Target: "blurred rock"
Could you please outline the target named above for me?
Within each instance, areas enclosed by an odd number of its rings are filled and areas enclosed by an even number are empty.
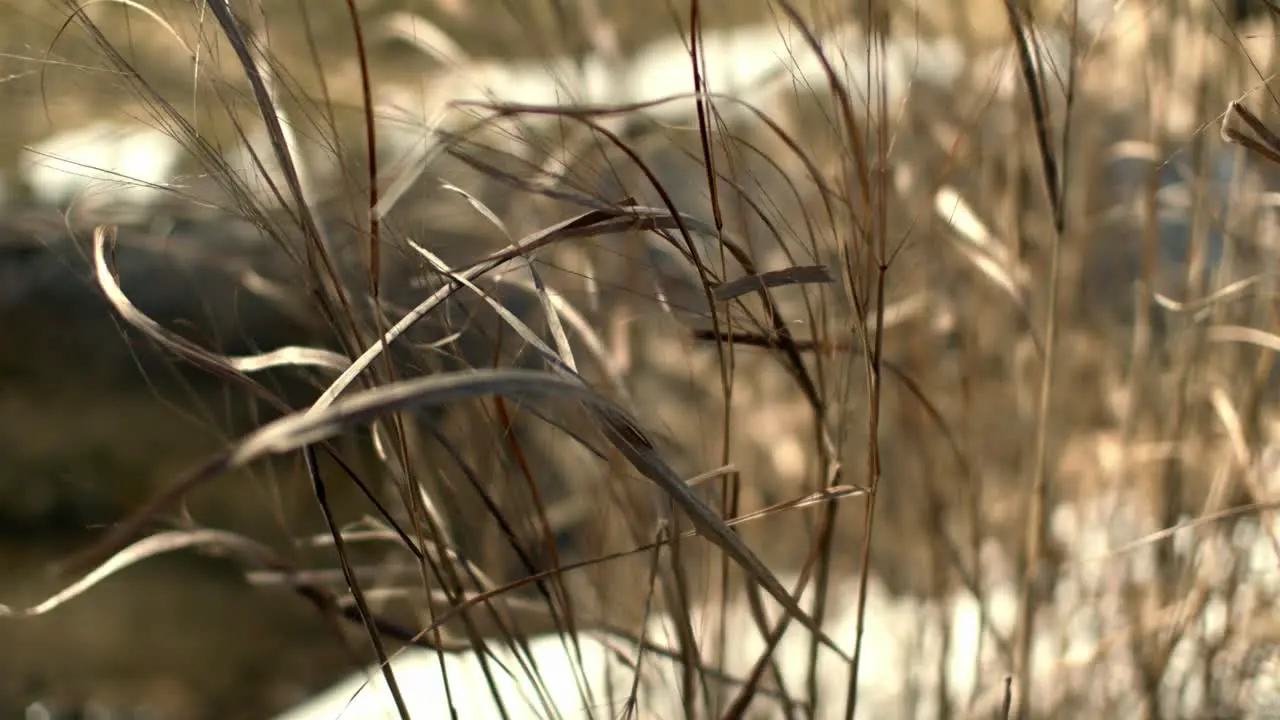
[[[1097,305],[1108,305],[1128,328],[1134,321],[1136,287],[1143,273],[1145,209],[1148,202],[1154,201],[1155,243],[1151,291],[1181,303],[1203,297],[1236,281],[1257,275],[1261,269],[1273,265],[1280,245],[1280,219],[1277,215],[1271,188],[1280,187],[1275,171],[1239,148],[1215,144],[1205,150],[1204,170],[1198,172],[1189,147],[1168,153],[1154,153],[1139,143],[1122,143],[1107,162],[1105,200],[1099,216],[1102,233],[1093,244],[1092,259],[1083,276],[1083,296]],[[1183,327],[1187,316],[1156,307],[1151,318],[1161,328],[1173,322]],[[1199,257],[1200,277],[1190,274],[1191,263]],[[1149,173],[1156,173],[1154,195],[1149,188]]]
[[[175,171],[184,152],[182,144],[165,130],[146,126],[137,122],[99,121],[73,131],[55,134],[26,150],[19,160],[20,177],[37,203],[60,209],[74,208],[76,213],[116,222],[136,222],[148,215],[175,179]]]

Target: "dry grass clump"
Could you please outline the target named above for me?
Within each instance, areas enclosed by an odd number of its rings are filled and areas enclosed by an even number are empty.
[[[286,587],[310,602],[359,656],[376,658],[397,713],[411,711],[386,661],[400,643],[483,657],[477,648],[551,636],[565,649],[602,634],[673,662],[671,711],[699,717],[817,702],[821,717],[867,712],[1012,715],[1264,713],[1258,680],[1273,660],[1264,555],[1274,502],[1271,359],[1277,344],[1269,268],[1275,247],[1274,168],[1280,144],[1270,133],[1269,55],[1250,51],[1269,26],[1206,3],[1161,4],[983,3],[972,19],[923,3],[912,12],[873,2],[856,18],[778,0],[747,11],[732,2],[680,5],[665,26],[690,38],[687,67],[696,88],[737,56],[730,29],[765,20],[786,31],[791,62],[772,77],[654,104],[626,97],[646,63],[681,54],[645,50],[660,28],[622,33],[634,3],[517,13],[470,38],[478,10],[443,3],[415,18],[407,9],[254,4],[58,5],[70,21],[52,51],[109,79],[86,96],[50,52],[39,60],[47,98],[131,97],[130,109],[183,146],[185,174],[143,228],[102,224],[89,206],[68,213],[71,246],[123,326],[221,387],[238,420],[234,439],[157,491],[60,568],[75,582],[51,600],[11,615],[44,615],[130,563],[192,548],[229,557],[256,583]],[[298,508],[267,491],[272,533],[210,528],[181,504],[274,456],[305,481],[314,503]],[[897,633],[866,631],[919,620],[910,677],[875,667]],[[179,304],[184,288],[144,291],[175,257],[192,270],[191,295],[214,298],[200,310]],[[728,633],[766,637],[748,653],[705,633],[736,618]],[[431,59],[408,48],[438,30]],[[262,306],[238,322],[241,295]]]

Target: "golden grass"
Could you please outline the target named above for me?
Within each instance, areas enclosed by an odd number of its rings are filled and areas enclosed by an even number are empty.
[[[161,523],[192,531],[208,520],[173,512],[189,489],[234,493],[215,478],[270,453],[293,457],[292,482],[308,481],[321,512],[287,502],[269,473],[249,501],[268,507],[271,523],[235,529],[265,545],[208,542],[250,570],[339,566],[346,584],[298,586],[324,614],[363,629],[382,660],[391,641],[469,646],[481,634],[465,612],[443,633],[432,593],[520,596],[546,604],[534,627],[487,629],[486,634],[577,630],[577,617],[631,626],[646,612],[720,601],[747,577],[786,606],[792,600],[767,567],[811,573],[820,587],[840,576],[878,576],[903,594],[985,593],[980,547],[993,540],[1018,561],[1021,619],[1003,662],[1021,700],[1035,698],[1029,661],[1037,614],[1062,567],[1049,522],[1055,506],[1136,486],[1158,528],[1270,499],[1251,473],[1271,438],[1270,363],[1275,317],[1266,279],[1186,313],[1156,306],[1176,307],[1268,265],[1266,190],[1237,181],[1228,216],[1211,202],[1221,113],[1241,96],[1255,136],[1279,105],[1259,86],[1272,58],[1246,52],[1269,27],[1233,25],[1212,6],[1129,3],[1104,42],[1071,41],[1061,65],[1037,76],[1015,50],[1000,64],[975,64],[947,91],[918,86],[903,105],[863,107],[839,90],[815,101],[805,87],[779,94],[766,122],[722,128],[704,107],[687,127],[601,127],[602,119],[576,108],[504,145],[499,131],[463,137],[388,213],[370,213],[388,186],[370,180],[364,79],[429,97],[449,75],[400,46],[368,45],[358,53],[356,34],[393,10],[420,9],[473,55],[512,58],[636,49],[704,12],[708,29],[763,21],[832,28],[832,8],[722,2],[640,13],[637,3],[584,3],[567,22],[542,5],[392,6],[316,13],[297,2],[220,12],[183,3],[148,4],[178,37],[137,13],[99,4],[54,40],[70,5],[31,6],[9,27],[5,93],[19,103],[1,160],[50,130],[101,115],[130,114],[173,131],[191,151],[185,171],[197,176],[163,212],[205,223],[236,216],[240,248],[257,236],[274,278],[306,304],[320,353],[303,377],[333,394],[296,402],[243,358],[152,320],[113,279],[113,230],[97,229],[91,247],[99,284],[120,320],[176,359],[212,375],[228,405],[252,408],[214,457],[156,496],[63,569],[84,571]],[[1131,589],[1135,629],[1181,608],[1184,617],[1130,639],[1148,716],[1163,717],[1161,686],[1175,644],[1197,619],[1191,560],[1155,542],[1156,581]],[[242,126],[273,125],[282,109],[317,152],[346,162],[334,184],[313,189],[305,162],[282,175],[273,195],[247,193],[219,158]],[[961,15],[942,6],[871,5],[860,27],[905,38],[955,36],[977,57],[1033,20],[991,0]],[[1187,164],[1187,241],[1160,264],[1157,161],[1119,181],[1106,167],[1120,143]],[[320,525],[336,552],[323,560],[274,542]],[[1203,273],[1212,232],[1229,229],[1220,276]],[[1034,7],[1040,29],[1070,30],[1060,1]],[[393,541],[376,548],[347,537],[359,517]],[[373,562],[399,570],[395,584],[355,582]],[[397,348],[397,322],[416,304],[426,318]],[[833,608],[789,606],[792,620],[816,627]],[[517,238],[540,257],[528,272],[505,246]],[[1152,442],[1180,449],[1153,462],[1135,459]],[[287,135],[277,126],[265,151],[288,157]],[[498,106],[488,109],[533,122],[539,112]],[[363,356],[357,371],[332,384],[346,361]],[[361,427],[362,443],[326,444]],[[739,297],[744,277],[769,286]],[[1203,533],[1230,533],[1232,521],[1212,522]],[[335,486],[364,499],[330,502]],[[509,272],[497,283],[488,274],[505,260]],[[676,653],[693,656],[689,628]],[[706,157],[720,177],[709,192]],[[195,73],[182,46],[202,57]],[[712,473],[691,489],[681,479]]]

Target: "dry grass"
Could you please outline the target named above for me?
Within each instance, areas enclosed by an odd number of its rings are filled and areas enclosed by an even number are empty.
[[[688,614],[763,591],[788,611],[761,631],[805,626],[812,642],[854,647],[842,668],[855,689],[864,649],[846,637],[826,638],[827,585],[852,581],[861,609],[872,577],[900,596],[987,598],[1006,583],[1019,590],[1017,621],[977,680],[985,692],[1011,678],[1012,715],[1140,712],[1175,718],[1196,682],[1199,712],[1264,713],[1238,689],[1270,651],[1268,585],[1233,539],[1267,518],[1275,498],[1263,460],[1274,444],[1271,369],[1277,320],[1269,275],[1276,239],[1267,125],[1279,104],[1268,92],[1271,26],[1208,3],[1128,3],[1094,44],[1070,19],[1071,2],[1035,3],[1031,13],[993,0],[963,16],[932,5],[868,3],[855,25],[867,38],[956,38],[973,63],[945,90],[919,82],[901,102],[856,98],[846,87],[783,87],[757,117],[721,122],[732,101],[704,102],[683,126],[648,120],[636,109],[521,107],[481,101],[454,108],[437,155],[404,166],[374,152],[374,90],[391,90],[427,108],[464,75],[376,37],[379,21],[420,10],[474,57],[632,53],[657,36],[769,21],[824,34],[838,24],[828,4],[724,2],[674,6],[660,21],[634,3],[362,5],[149,4],[155,18],[115,5],[14,7],[27,46],[0,68],[20,105],[6,158],[40,134],[88,116],[132,115],[171,134],[186,148],[185,177],[148,227],[94,227],[92,215],[69,214],[86,269],[120,326],[181,369],[170,396],[211,439],[172,451],[192,468],[144,482],[123,518],[59,566],[68,581],[179,549],[214,553],[277,596],[286,584],[360,657],[380,660],[405,641],[456,650],[538,633],[635,632],[653,612],[671,613],[680,632],[670,648],[692,678],[715,671]],[[1064,632],[1060,601],[1069,585],[1079,607],[1108,606],[1106,649],[1085,666],[1105,677],[1117,652],[1136,669],[1124,689],[1098,699],[1087,681],[1045,694],[1036,638]],[[1080,537],[1053,525],[1068,506],[1137,517],[1101,543],[1110,580],[1082,588]],[[773,691],[765,652],[752,679],[725,697],[703,698],[687,683],[686,714],[732,714]],[[193,256],[192,306],[164,310],[182,286],[139,297],[182,246]],[[257,164],[273,172],[274,188],[248,182],[225,160],[235,139],[266,129]],[[60,453],[77,441],[41,429],[25,405],[6,439]],[[250,266],[274,289],[252,300],[287,321],[236,309]],[[1067,40],[1053,67],[1031,63],[1052,30]],[[32,614],[8,598],[14,615],[55,615],[91,582]],[[38,307],[29,338],[59,322],[59,308]],[[801,605],[774,572],[817,587]],[[1147,574],[1126,571],[1125,558],[1150,552]],[[11,234],[41,238],[63,230],[22,225]],[[1239,100],[1231,131],[1218,138],[1224,109]],[[1184,173],[1182,189],[1161,189],[1161,173]],[[147,457],[142,427],[120,433]],[[117,381],[106,373],[81,381],[86,392]],[[488,113],[490,121],[471,128],[460,111]],[[279,709],[282,699],[258,699],[252,713]],[[1009,39],[1034,23],[1040,32],[1020,45]],[[23,341],[2,363],[23,368]],[[234,476],[254,478],[251,493],[233,489]],[[1250,168],[1223,181],[1224,162]],[[858,694],[832,701],[853,714]],[[1206,668],[1192,679],[1184,652]]]

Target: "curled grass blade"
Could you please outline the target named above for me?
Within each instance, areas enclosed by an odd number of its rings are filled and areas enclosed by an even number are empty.
[[[764,289],[796,285],[828,284],[835,281],[827,267],[822,265],[798,266],[750,275],[719,285],[714,291],[714,297],[721,302],[726,302],[750,293],[757,292]]]

